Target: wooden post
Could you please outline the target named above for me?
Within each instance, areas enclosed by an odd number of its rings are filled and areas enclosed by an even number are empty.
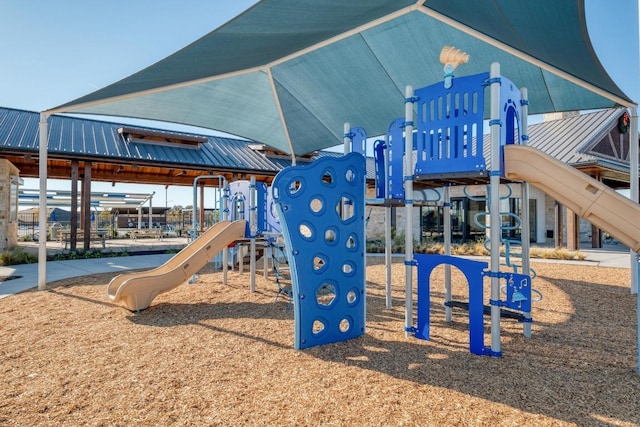
[[[579,249],[579,217],[571,210],[567,209],[567,249],[575,251]]]
[[[563,207],[560,203],[556,202],[555,206],[555,210],[554,215],[555,213],[554,223],[555,221],[554,230],[554,242],[555,248],[562,248],[564,245],[564,241],[563,234],[564,236],[563,217]]]

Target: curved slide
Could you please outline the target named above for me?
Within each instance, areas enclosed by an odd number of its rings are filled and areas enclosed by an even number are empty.
[[[136,311],[145,309],[158,294],[166,292],[186,282],[189,278],[200,270],[215,256],[229,244],[244,237],[246,224],[244,220],[237,221],[222,221],[207,229],[203,234],[161,266],[150,270],[119,275],[112,279],[107,288],[107,293],[110,300],[123,305],[129,310]]]
[[[640,251],[640,227],[638,221],[640,217],[640,205],[621,195],[605,185],[572,167],[561,162],[532,147],[520,145],[506,145],[504,149],[504,166],[506,179],[528,182],[566,206],[578,215],[610,234],[634,251]]]

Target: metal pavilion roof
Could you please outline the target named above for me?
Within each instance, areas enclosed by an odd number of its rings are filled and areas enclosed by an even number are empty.
[[[608,109],[549,121],[529,127],[529,136],[532,146],[556,158],[564,163],[578,167],[583,164],[590,164],[604,160],[602,152],[591,152],[588,148],[603,139],[616,127],[618,119],[626,109]],[[626,149],[618,158],[609,160],[617,160],[621,166],[629,170],[628,145]]]
[[[123,208],[139,208],[151,200],[154,194],[102,192],[91,192],[91,207],[96,209]],[[71,204],[72,191],[56,190],[47,190],[47,206],[52,207],[69,207]],[[19,207],[32,206],[38,206],[40,200],[39,189],[19,189],[18,200]]]
[[[49,131],[49,154],[61,154],[72,157],[78,155],[99,157],[105,159],[125,159],[143,162],[149,161],[159,163],[221,167],[239,169],[277,171],[272,162],[250,149],[246,140],[209,136],[203,136],[207,140],[196,149],[168,145],[144,143],[129,140],[117,130],[124,127],[137,128],[132,126],[110,122],[65,116],[52,116]],[[39,113],[0,107],[0,147],[12,146],[35,151],[39,148],[38,129]],[[176,137],[196,135],[167,130],[162,131]],[[139,129],[156,130],[141,125]]]
[[[618,120],[626,109],[619,108],[602,110],[555,119],[548,120],[528,126],[529,145],[549,155],[590,175],[598,175],[605,183],[613,188],[627,188],[629,181],[630,169],[629,134],[622,135],[617,129]],[[484,134],[484,155],[488,162],[490,158],[489,141],[489,135]]]
[[[251,148],[251,142],[244,140],[224,137],[190,134],[168,130],[163,130],[140,126],[134,126],[84,118],[54,115],[50,118],[48,152],[50,160],[54,159],[99,161],[117,165],[128,164],[140,166],[149,166],[175,169],[174,175],[181,174],[183,169],[194,169],[202,171],[223,171],[275,175],[281,168],[266,156]],[[39,147],[39,113],[7,108],[0,108],[0,148],[5,155],[11,152],[15,153],[37,155]],[[131,138],[123,129],[142,133],[157,134],[161,131],[167,141],[150,140],[146,141],[137,138]],[[202,143],[190,146],[173,143],[173,139],[200,139]],[[120,181],[117,168],[112,172],[113,180]],[[168,176],[167,184],[172,183]]]

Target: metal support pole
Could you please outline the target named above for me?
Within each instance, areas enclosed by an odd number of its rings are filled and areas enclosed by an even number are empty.
[[[391,272],[392,264],[392,251],[391,218],[392,207],[388,206],[384,206],[385,217],[384,221],[385,227],[385,256],[386,278],[386,309],[392,309],[392,276]]]
[[[501,228],[500,203],[500,126],[500,67],[499,63],[491,63],[490,78],[492,82],[490,86],[490,119],[491,154],[490,183],[491,190],[490,207],[490,230],[491,252],[490,256],[491,286],[491,301],[500,301],[500,284],[498,275],[500,264],[500,250]],[[491,304],[491,356],[501,356],[500,324],[500,309],[499,305]]]
[[[452,245],[451,220],[451,208],[450,187],[448,184],[444,186],[443,193],[443,231],[444,253],[446,255],[451,255]],[[445,302],[452,301],[451,265],[450,264],[444,264],[445,299]],[[445,305],[445,322],[452,322],[452,307]]]
[[[250,178],[249,204],[250,216],[250,288],[251,292],[255,292],[256,288],[256,240],[258,224],[257,223],[257,195],[256,178],[254,174]]]
[[[412,198],[413,192],[413,107],[413,100],[414,94],[412,86],[407,86],[405,92],[405,146],[403,174],[404,174],[404,191],[406,224],[405,231],[405,332],[406,336],[409,336],[413,327],[413,238],[412,234],[413,228],[413,202]]]
[[[638,108],[635,104],[630,110],[630,127],[629,131],[630,143],[630,197],[637,204],[639,200],[639,194],[638,177],[639,161],[638,157],[639,153],[638,140]],[[637,295],[637,343],[638,351],[637,355],[638,367],[638,372],[640,375],[640,295],[638,295],[639,270],[638,261],[638,254],[631,251],[631,259],[630,263],[631,277],[631,293]]]
[[[521,184],[521,235],[522,257],[522,273],[530,276],[530,227],[529,202],[530,198],[529,185],[526,181]],[[528,90],[525,88],[521,88],[521,103],[520,114],[521,130],[520,128],[521,143],[526,146],[528,135]],[[523,323],[523,333],[525,337],[531,337],[532,330],[530,321]],[[531,319],[531,312],[522,313],[526,319]]]
[[[150,231],[153,227],[153,206],[152,202],[153,196],[155,193],[155,191],[154,191],[149,199],[149,203],[148,222],[148,227],[147,227]]]
[[[48,115],[41,112],[39,126],[39,184],[40,188],[39,195],[39,230],[38,253],[38,290],[46,290],[46,263],[47,259],[46,244],[47,212],[47,178],[48,132]]]
[[[345,122],[343,127],[344,133],[343,141],[344,145],[344,153],[345,155],[351,152],[352,148],[352,139],[349,135],[351,131],[351,127],[349,122]]]
[[[385,212],[384,227],[385,225],[385,256],[386,278],[386,308],[391,310],[392,306],[392,242],[391,224],[392,222],[392,209],[390,205],[386,205],[384,208]],[[390,148],[388,135],[385,136],[384,165],[384,197],[386,202],[390,200],[389,182],[388,171],[389,153],[387,150]]]
[[[221,204],[220,220],[228,219],[229,215],[229,189],[227,180],[223,178]],[[223,267],[222,265],[223,275],[223,285],[227,285],[228,281],[228,266],[229,250],[226,246],[223,250],[222,259]]]
[[[639,162],[638,131],[638,111],[637,106],[630,107],[630,126],[629,130],[630,148],[630,197],[635,203],[639,203],[639,194],[638,179]],[[631,250],[630,256],[631,276],[631,294],[638,294],[638,254]]]

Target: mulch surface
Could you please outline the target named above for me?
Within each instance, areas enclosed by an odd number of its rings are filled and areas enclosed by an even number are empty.
[[[318,426],[640,426],[640,377],[637,373],[637,327],[636,296],[629,293],[629,270],[559,263],[532,263],[538,274],[533,286],[545,296],[533,308],[533,337],[523,338],[522,325],[512,320],[503,320],[502,358],[470,355],[466,312],[455,310],[453,323],[444,322],[442,267],[432,274],[431,341],[404,337],[404,264],[393,264],[393,309],[385,309],[385,267],[374,257],[367,268],[367,334],[352,341],[298,351],[293,349],[293,313],[282,298],[274,302],[276,284],[258,273],[256,293],[248,291],[249,273],[230,272],[227,285],[222,285],[222,274],[205,268],[195,284],[184,285],[156,298],[150,308],[137,314],[109,302],[105,291],[112,274],[79,277],[50,284],[47,291],[28,291],[0,300],[0,426],[62,425],[67,426],[182,426],[283,425]],[[454,268],[453,295],[464,300],[466,283]]]

